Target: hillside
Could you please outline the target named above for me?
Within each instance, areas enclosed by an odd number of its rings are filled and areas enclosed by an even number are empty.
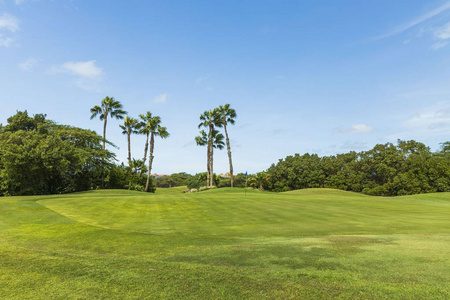
[[[339,298],[450,298],[450,289],[445,283],[450,281],[450,194],[446,193],[396,197],[374,197],[334,190],[310,189],[277,194],[239,189],[222,189],[183,195],[180,188],[172,189],[160,189],[154,194],[117,190],[94,191],[63,195],[0,198],[0,294],[3,298],[64,299],[105,298],[113,299],[160,298],[180,299],[219,298],[223,299],[328,297]]]

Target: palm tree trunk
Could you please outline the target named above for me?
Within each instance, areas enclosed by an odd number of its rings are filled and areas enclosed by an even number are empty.
[[[103,150],[107,149],[106,148],[106,134],[107,122],[107,118],[108,114],[106,112],[104,115],[104,121],[103,136]]]
[[[148,191],[150,178],[152,167],[152,163],[154,158],[153,154],[154,146],[154,135],[155,134],[151,133],[150,145],[149,162],[148,172],[146,184],[145,189],[146,193]]]
[[[209,182],[206,184],[210,187],[212,187],[213,179],[213,130],[214,130],[212,122],[210,122],[209,125],[208,145],[209,149]]]
[[[103,150],[102,154],[101,173],[101,188],[104,188],[104,159],[106,147],[106,137],[107,119],[107,115],[108,117],[107,111],[104,115],[104,119],[103,138]]]
[[[148,148],[149,144],[149,133],[147,133],[145,147],[144,149],[143,164],[145,164],[147,157]]]
[[[211,148],[211,155],[210,162],[211,166],[210,169],[211,173],[210,178],[210,187],[213,187],[214,185],[214,179],[213,162],[213,145]]]
[[[131,132],[129,132],[127,133],[128,149],[128,161],[130,168],[131,166]]]
[[[210,178],[210,150],[209,143],[208,141],[207,148],[207,173],[206,186],[209,186]]]
[[[233,168],[232,161],[231,148],[229,139],[227,131],[226,123],[224,119],[224,129],[226,137],[226,141],[228,154],[230,170],[230,186],[233,187]]]

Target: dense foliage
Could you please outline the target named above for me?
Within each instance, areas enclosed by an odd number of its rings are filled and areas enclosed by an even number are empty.
[[[159,188],[168,188],[180,186],[187,186],[189,179],[193,176],[184,172],[180,172],[182,173],[176,173],[172,174],[169,176],[164,176],[158,177],[154,179],[154,185]]]
[[[199,173],[189,178],[187,182],[188,189],[194,189],[192,188],[198,189],[201,187],[207,187],[207,172],[202,172],[204,173]],[[213,181],[214,185],[219,188],[226,187],[231,187],[231,177],[221,177],[214,173]],[[234,182],[233,187],[239,187],[244,188],[246,185],[246,177],[244,173],[235,174],[233,180]]]
[[[107,150],[103,150],[103,139],[93,131],[65,125],[60,125],[46,119],[46,115],[38,114],[31,116],[25,111],[8,118],[6,126],[0,128],[0,195],[28,195],[64,193],[95,189],[101,185],[102,168],[106,176],[105,188],[116,188],[141,189],[145,183],[145,176],[135,170],[121,166],[117,166],[113,163],[115,155]]]
[[[373,195],[402,195],[422,193],[450,191],[450,143],[444,143],[441,152],[435,153],[431,152],[429,148],[422,143],[414,141],[403,141],[399,140],[397,145],[390,143],[376,145],[372,150],[361,152],[351,152],[334,156],[319,157],[315,154],[309,154],[289,156],[272,165],[266,172],[266,178],[261,185],[266,189],[274,191],[285,191],[297,189],[325,187],[365,193]]]

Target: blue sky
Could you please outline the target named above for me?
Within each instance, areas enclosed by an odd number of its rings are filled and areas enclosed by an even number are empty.
[[[154,173],[170,173],[184,171],[192,173],[205,171],[206,149],[196,146],[194,142],[201,112],[227,102],[238,111],[236,126],[229,129],[236,172],[255,172],[263,170],[287,155],[310,152],[325,155],[370,149],[377,143],[394,142],[398,139],[413,139],[424,142],[434,150],[439,149],[439,143],[450,140],[450,2],[437,0],[307,1],[89,1],[0,0],[0,124],[17,111],[27,109],[30,113],[45,113],[56,122],[102,131],[102,122],[90,119],[89,109],[108,95],[120,100],[132,117],[148,110],[159,116],[172,135],[168,140],[156,140]],[[126,160],[126,137],[121,134],[118,121],[111,121],[108,127],[107,137],[121,148],[115,151],[122,162]],[[220,151],[215,154],[215,171],[226,172],[228,167],[226,151]],[[140,158],[143,153],[144,136],[133,136],[132,151],[134,157]]]

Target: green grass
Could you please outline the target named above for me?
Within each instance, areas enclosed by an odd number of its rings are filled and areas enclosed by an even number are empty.
[[[156,194],[114,190],[96,191],[64,195],[0,198],[0,299],[244,299],[354,298],[381,299],[449,299],[450,294],[450,193],[430,194],[390,198],[374,197],[328,189],[310,189],[277,194],[239,189],[221,189],[182,195],[181,188],[157,190]]]

